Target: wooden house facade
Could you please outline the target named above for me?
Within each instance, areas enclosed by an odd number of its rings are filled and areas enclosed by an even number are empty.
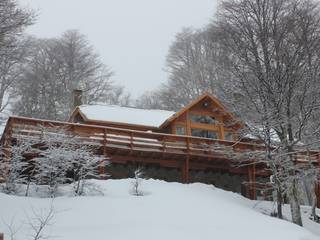
[[[107,166],[101,165],[101,173],[108,171],[113,178],[130,177],[137,166],[144,167],[147,177],[163,179],[168,181],[195,182],[211,183],[218,187],[240,193],[252,199],[266,195],[266,189],[271,186],[268,183],[270,174],[263,165],[250,158],[246,159],[246,153],[254,151],[264,151],[264,147],[253,140],[244,142],[239,141],[238,135],[244,124],[235,116],[227,110],[219,100],[208,94],[204,94],[177,112],[158,110],[148,110],[124,107],[103,105],[83,105],[77,106],[70,116],[67,122],[62,122],[10,116],[1,139],[2,149],[9,149],[17,137],[36,138],[40,136],[39,126],[46,127],[50,129],[63,128],[82,138],[85,144],[92,144],[98,148],[97,154],[105,156],[112,164]],[[320,152],[311,152],[309,156],[320,165]],[[297,153],[296,157],[297,161],[303,163],[306,159],[305,153]],[[239,159],[247,164],[241,165],[237,163]],[[320,186],[316,190],[320,200]]]
[[[197,137],[215,139],[230,141],[235,141],[237,138],[237,132],[242,126],[241,121],[228,111],[226,109],[216,98],[208,94],[204,94],[176,113],[171,111],[133,109],[132,114],[137,114],[140,110],[140,121],[132,122],[130,120],[109,120],[115,118],[107,115],[103,118],[99,117],[99,110],[112,113],[110,110],[110,106],[99,106],[96,110],[95,114],[89,113],[88,108],[96,108],[97,106],[77,106],[69,118],[69,122],[122,128],[134,130],[147,131],[162,133]],[[155,124],[141,124],[144,118],[154,119],[156,117]],[[122,109],[121,115],[131,112],[127,110],[133,108],[117,107]],[[128,119],[132,116],[127,116]]]

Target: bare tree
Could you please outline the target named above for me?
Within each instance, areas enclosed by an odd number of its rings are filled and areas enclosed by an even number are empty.
[[[53,206],[53,205],[52,201],[49,209],[45,209],[37,210],[31,208],[32,212],[32,215],[30,215],[26,214],[27,222],[17,226],[14,218],[12,218],[9,224],[4,221],[5,226],[7,227],[7,231],[9,232],[9,239],[12,240],[18,240],[17,236],[23,225],[25,224],[29,227],[31,232],[29,238],[30,239],[35,240],[48,239],[52,237],[50,236],[45,234],[45,232],[46,228],[52,225],[56,212]],[[23,237],[26,238],[26,236]]]
[[[14,218],[12,218],[10,222],[11,223],[8,223],[4,221],[4,225],[5,225],[8,231],[9,239],[12,240],[16,240],[16,236],[19,231],[21,226],[16,226]]]
[[[0,2],[0,113],[6,107],[9,101],[10,91],[13,85],[18,79],[19,73],[18,68],[23,62],[26,56],[26,41],[24,40],[22,35],[26,27],[33,24],[34,18],[34,13],[30,10],[21,8],[16,0],[4,0]]]
[[[141,188],[141,184],[143,173],[144,175],[142,168],[137,168],[134,172],[134,180],[132,182],[132,194],[136,196],[142,196],[143,194],[143,193],[140,188]]]
[[[273,1],[232,0],[223,1],[219,9],[217,18],[212,27],[219,37],[220,45],[227,51],[230,64],[229,70],[234,76],[237,92],[242,102],[237,103],[242,118],[253,125],[259,125],[275,131],[279,140],[278,151],[282,165],[288,177],[286,182],[287,194],[290,200],[292,219],[294,223],[302,225],[298,194],[298,185],[299,181],[294,153],[296,148],[301,148],[303,139],[302,133],[307,127],[319,103],[319,60],[320,41],[319,9],[318,4],[310,0],[302,1],[291,0],[287,1],[279,0]]]
[[[82,143],[82,141],[80,137],[75,136],[62,128],[52,128],[40,127],[42,134],[41,138],[36,145],[41,147],[38,156],[33,159],[35,172],[32,180],[37,185],[43,184],[47,186],[48,192],[51,197],[55,197],[58,191],[58,189],[62,184],[73,183],[74,185],[76,195],[83,195],[89,186],[86,179],[99,178],[103,176],[99,171],[99,167],[104,167],[109,163],[102,157],[95,155],[96,148],[93,146],[88,146]]]
[[[170,107],[165,104],[162,104],[159,91],[155,90],[156,91],[151,91],[143,93],[136,101],[135,104],[136,107],[144,109],[170,109]]]
[[[2,190],[6,193],[11,194],[17,194],[19,184],[23,184],[27,183],[28,175],[27,171],[29,167],[29,165],[25,160],[24,154],[32,149],[32,143],[29,141],[24,141],[24,139],[19,139],[18,137],[16,144],[8,151],[3,150],[2,155],[3,157],[0,166],[0,175],[4,177],[4,182],[2,186]]]
[[[83,103],[88,103],[101,102],[111,104],[128,104],[129,97],[122,88],[114,84],[111,79],[113,73],[106,65],[102,63],[99,56],[94,50],[85,36],[74,30],[71,30],[64,33],[60,38],[54,39],[35,39],[32,48],[32,53],[27,63],[23,66],[21,78],[16,88],[16,100],[13,110],[15,114],[31,117],[65,120],[73,109],[72,100],[72,91],[80,88],[83,92]]]
[[[49,209],[50,210],[45,210],[37,211],[33,209],[32,210],[32,216],[27,216],[28,220],[28,224],[32,232],[31,237],[32,240],[50,239],[50,236],[45,234],[45,229],[52,224],[53,224],[53,220],[56,212],[55,211],[52,202]]]
[[[40,151],[39,155],[33,159],[34,163],[34,168],[36,169],[34,178],[38,186],[42,184],[48,186],[48,192],[50,197],[55,197],[57,193],[59,186],[63,184],[68,182],[67,172],[72,169],[73,157],[72,145],[76,143],[73,140],[71,135],[69,135],[62,129],[58,129],[55,131],[50,131],[46,128],[41,128],[42,132],[42,137],[39,142],[42,147],[42,151]]]
[[[206,92],[216,95],[221,99],[224,99],[222,88],[225,83],[224,79],[229,79],[226,72],[222,74],[223,69],[221,66],[225,55],[217,40],[215,42],[216,36],[209,27],[201,30],[195,30],[191,28],[186,28],[177,34],[175,40],[170,47],[166,60],[166,70],[169,78],[167,82],[161,85],[159,89],[145,94],[138,100],[137,105],[146,108],[157,108],[177,111],[199,96]]]
[[[107,176],[105,173],[100,171],[101,168],[105,168],[109,163],[104,157],[94,155],[94,148],[82,145],[76,148],[72,149],[72,166],[74,186],[74,190],[76,195],[82,195],[86,194],[86,191],[91,190],[95,188],[94,184],[88,182],[87,179],[96,179],[103,178]]]

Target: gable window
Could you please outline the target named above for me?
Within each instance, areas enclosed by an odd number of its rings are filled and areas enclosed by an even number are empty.
[[[228,131],[225,131],[224,135],[224,139],[228,141],[233,141],[234,140],[233,137],[233,133]]]
[[[190,117],[191,121],[196,123],[213,124],[217,124],[218,122],[214,117],[206,115],[194,115],[193,113]]]
[[[184,135],[187,133],[185,131],[185,127],[181,126],[176,126],[176,134],[179,135]]]
[[[79,113],[74,117],[73,122],[76,123],[84,124],[85,123],[83,119]]]
[[[201,129],[191,129],[191,135],[193,136],[207,138],[218,139],[219,137],[218,132],[214,131],[207,130]]]

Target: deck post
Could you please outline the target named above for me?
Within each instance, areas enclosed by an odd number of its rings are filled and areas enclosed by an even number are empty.
[[[130,151],[132,154],[133,148],[133,132],[130,132]]]
[[[185,183],[189,183],[189,170],[190,166],[189,168],[190,156],[190,140],[188,136],[186,139],[185,137],[186,145],[186,153],[187,155],[185,161],[183,162],[182,171],[182,182]]]
[[[4,240],[4,234],[2,233],[0,233],[0,240]]]
[[[316,204],[317,208],[320,208],[320,186],[319,181],[315,183],[315,189],[316,199],[317,203]]]
[[[106,155],[106,150],[107,138],[107,134],[106,129],[104,129],[103,136],[103,156],[105,159]],[[99,167],[100,178],[103,179],[107,178],[105,176],[105,167],[104,160],[102,160]]]
[[[182,182],[185,183],[189,183],[189,155],[187,155],[187,156],[184,162],[183,161],[182,170]]]
[[[10,118],[9,119],[7,122],[6,128],[4,132],[5,136],[4,135],[4,140],[2,148],[2,151],[4,155],[4,159],[3,157],[4,162],[9,162],[11,161],[12,153],[12,133],[13,129],[12,128],[13,120],[14,119]],[[5,170],[2,176],[0,176],[0,178],[6,178],[6,177],[8,173],[9,169],[5,169]]]
[[[256,178],[255,165],[254,162],[252,166],[248,166],[248,188],[247,197],[252,200],[255,200],[256,198]]]
[[[252,181],[253,187],[252,187],[253,189],[253,200],[256,200],[257,199],[256,192],[257,192],[256,189],[256,165],[254,161],[253,163],[253,167],[252,165],[253,171],[253,183]]]

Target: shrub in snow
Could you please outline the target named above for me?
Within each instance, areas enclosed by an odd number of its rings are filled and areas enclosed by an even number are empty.
[[[92,152],[93,150],[83,145],[73,151],[73,162],[72,162],[74,189],[76,195],[81,195],[85,194],[86,190],[92,191],[96,188],[92,182],[88,183],[87,181],[88,179],[104,177],[107,175],[99,171],[99,168],[102,167],[104,168],[108,163],[103,157],[99,156],[95,156]]]
[[[142,190],[141,192],[141,187],[142,177],[144,173],[142,169],[143,168],[139,168],[134,171],[134,180],[132,182],[132,188],[131,193],[136,196],[142,196],[143,194]]]
[[[54,238],[51,236],[46,234],[46,229],[52,225],[54,217],[55,217],[56,211],[54,210],[53,203],[51,203],[51,205],[49,209],[40,209],[36,211],[35,209],[31,208],[32,215],[30,215],[26,214],[25,219],[26,217],[26,220],[21,222],[19,226],[17,226],[15,220],[14,222],[14,218],[12,218],[10,223],[6,223],[4,220],[4,224],[6,225],[8,233],[8,239],[12,240],[19,239],[21,239],[16,237],[16,236],[20,231],[24,224],[25,225],[26,225],[30,231],[30,233],[28,239],[34,240],[49,239]]]
[[[51,197],[54,197],[58,189],[58,186],[62,184],[67,182],[68,178],[67,177],[67,172],[71,167],[68,161],[70,156],[70,152],[66,149],[60,148],[51,148],[50,148],[43,152],[40,156],[35,159],[36,169],[35,179],[36,179],[38,185],[41,184],[46,184],[48,187],[48,191]]]
[[[2,185],[2,190],[7,193],[17,193],[17,188],[18,184],[25,184],[26,188],[26,197],[29,193],[29,186],[35,185],[36,190],[45,193],[45,196],[56,197],[59,186],[63,184],[73,184],[75,195],[83,195],[87,189],[91,191],[96,188],[93,183],[88,183],[86,179],[93,178],[99,178],[102,176],[99,172],[99,166],[104,168],[107,163],[106,159],[100,156],[95,156],[95,146],[84,143],[80,137],[75,136],[60,128],[48,128],[41,126],[37,126],[41,133],[39,139],[29,136],[17,141],[9,150],[3,150],[3,157],[0,166],[0,176],[3,176],[4,182]],[[34,157],[26,161],[25,156],[30,152]]]
[[[53,133],[48,131],[48,129],[44,129],[42,134],[43,150],[40,155],[40,156],[34,159],[36,164],[36,172],[35,177],[39,184],[48,184],[48,192],[52,198],[56,195],[59,185],[66,183],[73,183],[74,189],[76,195],[83,195],[86,187],[92,187],[92,184],[86,184],[86,180],[89,178],[98,178],[102,176],[99,173],[99,168],[100,164],[106,164],[102,157],[96,156],[94,153],[95,148],[91,147],[87,144],[81,144],[82,140],[78,137],[70,134],[63,129],[59,129]]]
[[[23,141],[17,138],[17,143],[8,151],[3,150],[2,155],[2,160],[0,164],[0,176],[3,176],[4,182],[2,185],[2,191],[9,194],[13,194],[17,192],[18,188],[17,189],[18,184],[23,184],[27,182],[28,176],[27,172],[29,164],[25,161],[23,155],[31,149],[31,143],[28,141]]]

